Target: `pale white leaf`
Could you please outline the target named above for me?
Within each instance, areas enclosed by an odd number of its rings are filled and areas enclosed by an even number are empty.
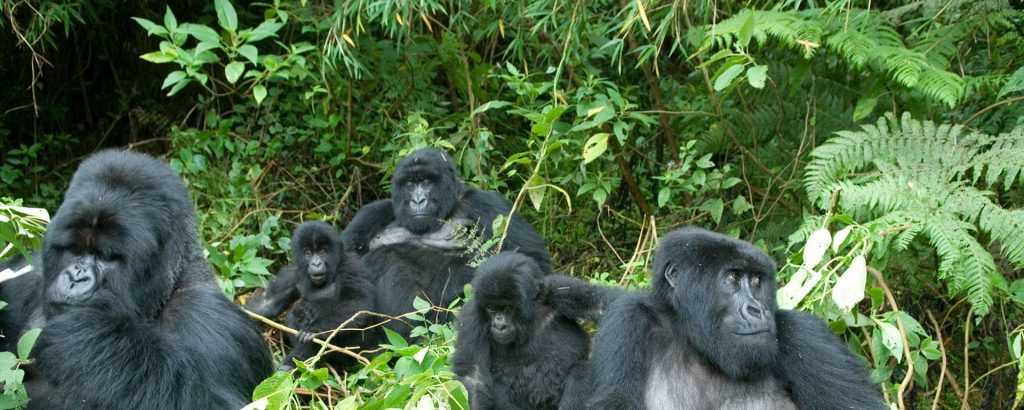
[[[803,251],[803,268],[812,269],[822,261],[823,257],[831,242],[831,235],[827,229],[821,228],[812,233],[808,238]]]
[[[853,226],[849,225],[836,233],[832,241],[832,248],[833,252],[838,252],[839,249],[852,230]]]
[[[837,280],[832,291],[832,298],[839,308],[847,312],[851,309],[865,297],[866,275],[866,261],[864,255],[859,255],[854,258],[849,267]]]

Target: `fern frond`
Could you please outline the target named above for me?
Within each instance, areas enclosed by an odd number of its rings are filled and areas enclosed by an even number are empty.
[[[829,49],[851,62],[858,69],[862,68],[878,45],[875,41],[863,33],[853,30],[839,31],[833,34],[826,39],[825,44]]]
[[[1002,190],[1008,190],[1024,171],[1024,125],[1009,133],[993,136],[976,132],[966,133],[962,126],[915,120],[905,113],[900,119],[888,114],[873,124],[862,126],[860,131],[841,131],[811,152],[811,162],[807,165],[804,181],[808,196],[818,207],[825,209],[834,190],[842,190],[839,208],[859,220],[868,220],[867,226],[874,232],[909,224],[894,240],[884,236],[875,240],[876,250],[884,253],[886,249],[905,250],[916,237],[926,237],[939,259],[938,278],[945,281],[952,294],[964,294],[979,316],[987,314],[993,302],[993,282],[1002,277],[996,266],[993,256],[978,239],[985,233],[993,245],[998,245],[1001,256],[1018,267],[1024,267],[1024,210],[1003,209],[993,199],[994,193],[986,188],[1002,183]]]
[[[948,108],[953,108],[964,97],[966,90],[966,83],[961,77],[951,72],[939,69],[931,65],[925,65],[920,74],[915,88],[932,98],[946,104]]]
[[[881,65],[882,69],[888,73],[893,80],[902,85],[909,88],[913,88],[919,80],[923,70],[928,64],[923,54],[903,47],[880,46],[876,54],[878,57],[877,62]]]

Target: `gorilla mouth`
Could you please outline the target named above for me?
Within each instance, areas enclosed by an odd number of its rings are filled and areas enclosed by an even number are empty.
[[[492,336],[494,340],[498,343],[502,345],[506,345],[512,342],[514,337],[513,333],[511,331],[497,332],[492,331]]]
[[[310,276],[311,279],[318,282],[323,280],[325,278],[326,274],[327,273],[311,273]]]
[[[749,336],[758,335],[764,333],[769,333],[770,329],[766,327],[762,328],[756,328],[744,329],[737,331],[732,332],[737,335],[744,336]]]

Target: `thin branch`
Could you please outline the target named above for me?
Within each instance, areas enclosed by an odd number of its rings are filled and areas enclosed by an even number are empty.
[[[895,315],[897,325],[903,344],[904,355],[907,365],[907,371],[897,391],[897,405],[899,409],[905,409],[904,400],[905,391],[913,380],[914,366],[904,325],[899,315]],[[872,267],[868,266],[867,269],[883,289],[887,301],[894,313],[900,311],[895,299],[881,272]]]
[[[944,340],[942,336],[940,327],[930,310],[926,311],[928,317],[936,332],[936,339],[938,340],[941,354],[941,365],[939,379],[937,383],[935,395],[931,409],[934,410],[938,408],[938,403],[941,395],[943,382],[947,369],[947,358],[944,344]]]

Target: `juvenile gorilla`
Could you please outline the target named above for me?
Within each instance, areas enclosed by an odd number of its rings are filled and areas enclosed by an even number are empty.
[[[399,162],[392,177],[392,198],[372,202],[360,209],[342,233],[346,246],[360,254],[370,271],[375,275],[377,308],[380,313],[396,317],[414,310],[412,303],[415,297],[420,297],[437,306],[447,307],[462,294],[462,289],[472,278],[473,268],[467,265],[472,257],[462,242],[454,237],[458,230],[469,228],[486,240],[492,237],[491,223],[498,214],[508,215],[512,206],[498,194],[467,187],[459,178],[449,157],[434,148],[423,148],[410,154]],[[504,245],[505,250],[514,250],[533,258],[543,272],[551,272],[550,258],[545,242],[529,224],[517,214],[512,217]],[[397,321],[391,321],[387,326],[407,337],[411,328]],[[433,322],[446,322],[451,319],[447,313],[428,315]]]
[[[821,320],[809,314],[776,309],[776,267],[769,257],[748,243],[701,229],[685,228],[667,234],[654,255],[654,276],[651,291],[629,295],[612,304],[597,332],[592,361],[596,380],[589,409],[763,409],[884,409],[880,389],[869,382],[863,363],[849,352],[844,344]]]
[[[462,309],[458,324],[458,337],[452,368],[469,391],[471,408],[475,410],[498,409],[558,409],[567,382],[578,376],[589,352],[589,338],[585,331],[573,320],[536,301],[542,297],[542,271],[532,259],[518,253],[504,252],[490,258],[479,267],[472,282],[474,296]]]
[[[311,221],[300,224],[293,232],[291,247],[293,262],[287,266],[272,280],[264,294],[254,297],[247,305],[247,309],[264,316],[275,317],[298,300],[286,316],[285,324],[300,331],[297,336],[289,336],[293,350],[282,360],[281,368],[288,369],[295,367],[292,359],[304,360],[316,354],[321,347],[311,341],[316,333],[330,331],[347,321],[352,320],[330,342],[337,346],[359,349],[372,347],[373,339],[371,332],[362,330],[370,324],[369,315],[353,316],[359,311],[374,311],[372,286],[365,268],[357,255],[344,251],[339,235],[333,227],[323,222]],[[355,363],[353,358],[335,351],[324,356],[324,360],[336,366],[344,367]]]
[[[271,357],[255,326],[219,289],[200,247],[192,203],[180,178],[164,163],[143,154],[111,150],[98,153],[83,162],[74,175],[63,201],[49,226],[42,253],[44,329],[34,349],[39,373],[58,390],[60,399],[67,408],[98,409],[129,408],[164,409],[237,409],[249,402],[253,388],[273,371]]]

